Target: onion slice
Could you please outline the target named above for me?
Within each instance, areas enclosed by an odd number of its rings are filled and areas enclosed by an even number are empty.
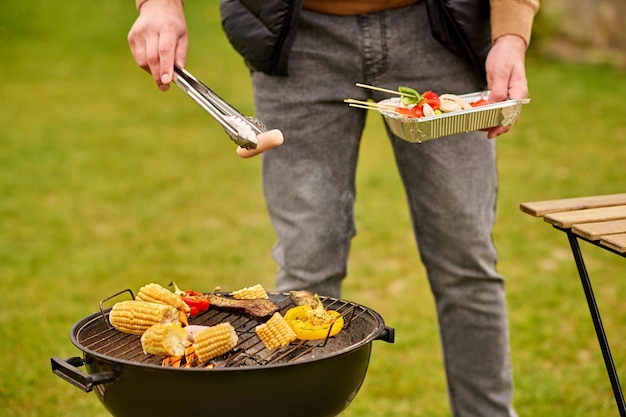
[[[209,326],[195,325],[188,325],[184,327],[184,328],[190,341],[193,342],[194,340],[194,335],[208,328],[209,328]]]

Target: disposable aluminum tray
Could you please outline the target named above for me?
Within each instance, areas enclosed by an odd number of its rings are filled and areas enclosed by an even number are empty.
[[[522,105],[528,103],[530,99],[510,99],[505,101],[469,109],[446,113],[440,115],[420,118],[410,118],[392,112],[384,111],[384,106],[380,106],[380,112],[392,132],[400,138],[413,143],[418,143],[445,136],[500,126],[510,126],[516,122],[521,112]],[[488,98],[489,91],[481,91],[457,96],[469,103]],[[400,97],[395,97],[378,102],[381,104],[396,107],[400,105]]]

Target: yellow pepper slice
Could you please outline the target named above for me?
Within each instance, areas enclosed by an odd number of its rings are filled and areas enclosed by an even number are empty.
[[[339,312],[325,309],[322,303],[316,294],[317,306],[314,308],[308,305],[303,305],[292,308],[285,313],[284,318],[296,334],[297,338],[301,340],[309,340],[324,339],[328,336],[333,336],[339,333],[342,329],[344,325],[344,320]]]

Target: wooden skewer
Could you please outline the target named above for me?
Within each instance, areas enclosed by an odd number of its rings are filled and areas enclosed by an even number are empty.
[[[369,110],[378,110],[378,107],[364,105],[351,103],[348,105],[351,107],[366,109]]]
[[[348,98],[349,99],[344,99],[344,102],[347,103],[351,103],[367,105],[376,106],[379,104],[371,101],[364,101],[352,99]]]
[[[415,97],[414,95],[402,93],[396,90],[392,90],[373,86],[359,83],[355,83],[357,87],[367,88],[373,90],[384,92],[397,95],[411,97]]]
[[[369,110],[386,111],[391,112],[395,112],[395,108],[393,107],[375,106],[371,106],[353,103],[348,104],[350,107],[361,108]]]
[[[351,104],[358,104],[374,108],[385,107],[393,108],[394,106],[393,105],[377,103],[377,102],[368,101],[364,101],[352,99],[345,99],[344,102]]]
[[[345,99],[344,102],[348,103],[352,107],[362,108],[370,110],[379,110],[394,111],[396,106],[381,104],[369,101],[363,101],[351,99]]]

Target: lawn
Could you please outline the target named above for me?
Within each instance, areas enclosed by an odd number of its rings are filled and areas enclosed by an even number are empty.
[[[12,417],[108,416],[94,394],[86,394],[51,373],[50,356],[69,357],[81,354],[68,338],[73,323],[97,310],[99,300],[124,288],[136,289],[145,283],[175,280],[185,286],[208,291],[218,285],[228,290],[259,283],[272,289],[275,267],[269,253],[275,238],[265,211],[259,172],[261,159],[237,159],[234,147],[217,124],[177,88],[162,94],[133,62],[124,38],[136,14],[132,1],[66,2],[4,0],[0,9],[0,277],[0,376],[0,416]],[[528,63],[531,98],[514,130],[498,139],[500,178],[498,223],[494,235],[500,251],[499,269],[507,279],[516,406],[520,416],[601,417],[617,414],[612,394],[565,234],[519,211],[520,202],[624,192],[626,173],[626,126],[622,101],[626,93],[626,74],[610,68],[564,63],[532,56]],[[404,196],[380,119],[372,113],[365,133],[358,176],[357,228],[343,297],[375,308],[396,331],[396,343],[375,342],[367,378],[358,396],[341,416],[352,417],[449,416],[433,303],[412,236]],[[187,67],[246,114],[254,114],[247,71],[220,31],[216,0],[187,3],[191,40]],[[626,324],[624,260],[587,245],[583,247],[619,373],[626,379],[626,348],[618,342]]]

